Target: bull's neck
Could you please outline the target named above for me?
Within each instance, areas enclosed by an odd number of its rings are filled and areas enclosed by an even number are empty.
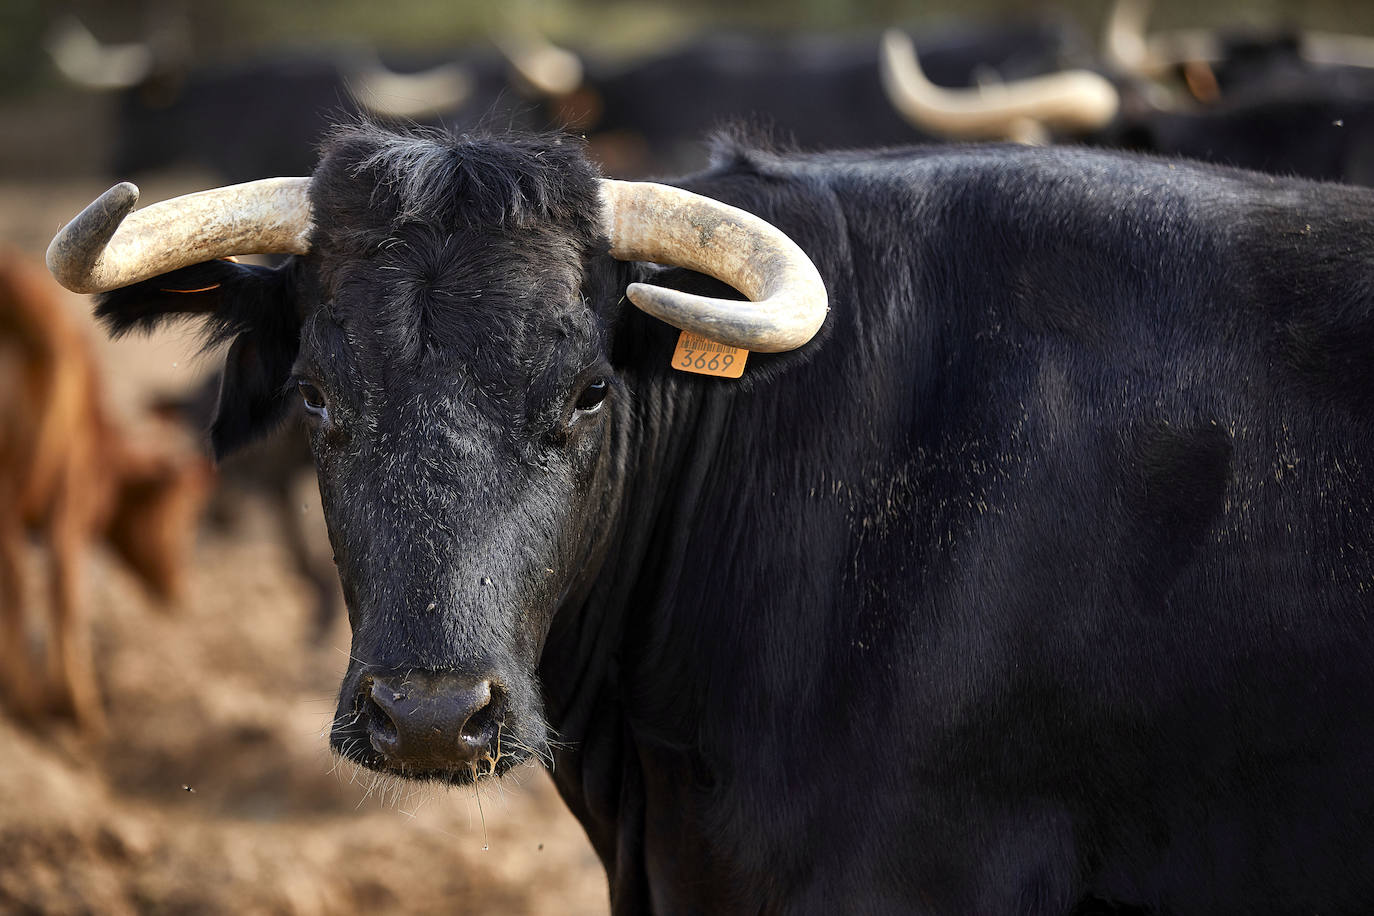
[[[626,766],[634,768],[633,727],[624,701],[628,664],[661,629],[654,610],[676,577],[686,536],[714,460],[733,399],[719,384],[703,383],[673,371],[625,376],[634,401],[610,432],[614,481],[604,558],[583,591],[586,597],[558,611],[543,654],[540,670],[550,724],[569,750],[559,752],[554,776],[566,801],[581,820],[609,869],[626,868],[624,838],[616,836],[617,824],[635,815],[620,808],[633,793],[620,783]],[[613,780],[599,793],[596,778]]]
[[[647,634],[642,615],[649,613],[664,578],[671,578],[686,526],[701,495],[704,480],[714,458],[732,400],[725,394],[664,373],[625,379],[632,390],[633,407],[618,418],[610,433],[611,492],[602,507],[609,526],[604,532],[604,555],[581,588],[574,587],[569,593],[581,599],[559,609],[545,649],[542,670],[551,724],[567,738],[576,735],[607,685],[618,674],[613,655],[626,647],[626,640]]]

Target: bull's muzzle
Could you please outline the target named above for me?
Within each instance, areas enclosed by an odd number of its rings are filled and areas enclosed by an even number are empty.
[[[493,772],[502,752],[500,745],[502,720],[505,712],[505,691],[489,677],[471,676],[453,672],[410,671],[403,674],[373,674],[362,678],[354,697],[355,721],[335,735],[336,746],[342,739],[364,739],[377,756],[377,767],[404,775],[457,772],[469,768],[475,776]]]

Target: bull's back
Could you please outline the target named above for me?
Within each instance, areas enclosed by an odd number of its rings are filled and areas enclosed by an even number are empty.
[[[719,458],[722,484],[705,510],[740,520],[779,547],[754,568],[712,567],[733,596],[728,622],[702,606],[689,609],[730,631],[718,654],[727,667],[788,653],[789,663],[754,668],[760,715],[721,731],[767,734],[783,746],[787,786],[825,786],[809,802],[843,825],[861,787],[888,786],[883,805],[834,841],[883,860],[903,860],[913,893],[949,881],[951,899],[986,912],[1025,904],[988,889],[1033,887],[1068,908],[1083,894],[1156,903],[1176,912],[1280,911],[1302,904],[1348,913],[1374,900],[1374,832],[1361,814],[1374,806],[1374,739],[1363,712],[1374,700],[1370,588],[1374,588],[1374,432],[1365,344],[1374,328],[1374,200],[1368,192],[1104,154],[1044,152],[939,156],[839,170],[830,209],[805,215],[787,194],[754,203],[807,247],[828,280],[832,309],[823,344],[768,385],[736,398]],[[818,685],[844,685],[796,723],[781,709]],[[882,747],[881,753],[816,753],[816,734],[831,748]],[[770,429],[770,461],[760,461],[755,429]],[[787,632],[825,633],[824,640],[786,642]],[[845,697],[884,698],[857,709]]]

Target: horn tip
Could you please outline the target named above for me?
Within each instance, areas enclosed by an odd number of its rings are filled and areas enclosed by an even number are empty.
[[[45,260],[49,271],[62,286],[76,293],[100,292],[90,275],[93,261],[118,226],[137,204],[141,192],[133,182],[123,181],[108,189],[63,227],[52,240],[46,251]]]
[[[140,197],[140,189],[133,182],[123,181],[114,185],[97,198],[93,205],[99,207],[102,211],[113,214],[118,213],[121,218],[129,213],[137,204]]]
[[[793,350],[805,345],[816,335],[828,316],[829,307],[823,284],[817,289],[808,290],[797,299],[780,306],[779,311],[792,313],[791,320],[780,323],[760,321],[756,318],[733,316],[705,320],[694,314],[698,297],[672,289],[645,283],[631,283],[626,290],[626,297],[640,310],[672,325],[721,343],[757,352],[775,353]],[[731,301],[719,301],[721,305],[737,306],[742,303]]]

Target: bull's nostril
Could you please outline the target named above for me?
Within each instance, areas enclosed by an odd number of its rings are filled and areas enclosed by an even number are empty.
[[[385,707],[377,702],[375,696],[378,689],[386,690],[369,682],[360,690],[355,702],[355,707],[359,713],[360,721],[365,723],[367,735],[372,746],[377,752],[385,754],[392,752],[398,746],[400,739],[397,725]]]
[[[471,746],[480,747],[492,742],[495,736],[504,712],[504,692],[498,687],[493,686],[484,680],[478,687],[480,700],[461,727],[459,733],[460,738]]]
[[[369,728],[369,739],[373,748],[380,753],[391,753],[399,744],[399,735],[395,726],[388,717],[372,722]]]
[[[461,739],[469,744],[476,745],[484,744],[490,741],[495,727],[495,718],[489,705],[472,714],[462,726],[459,733]]]

